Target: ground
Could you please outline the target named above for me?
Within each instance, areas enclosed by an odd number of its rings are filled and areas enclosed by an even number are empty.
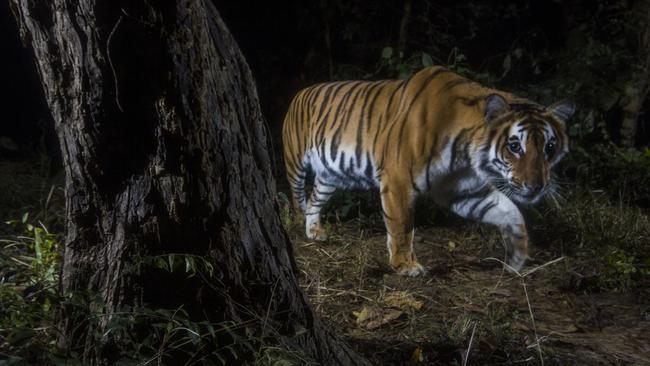
[[[650,208],[646,184],[632,184],[645,199],[626,199],[621,190],[596,189],[571,183],[566,185],[557,205],[544,204],[524,211],[532,239],[531,260],[523,270],[523,279],[502,269],[503,250],[497,229],[459,218],[423,199],[417,202],[415,247],[419,260],[430,270],[426,276],[415,278],[398,277],[389,266],[377,191],[352,194],[337,192],[326,209],[325,227],[331,239],[324,242],[307,241],[302,224],[290,212],[286,187],[280,186],[281,217],[290,236],[300,273],[300,282],[312,304],[329,328],[377,365],[465,365],[589,365],[650,365]],[[31,364],[44,364],[53,357],[53,318],[57,303],[58,249],[64,227],[62,177],[49,178],[47,160],[39,159],[29,163],[19,161],[0,163],[0,210],[3,220],[15,220],[13,225],[0,225],[0,365],[7,354],[19,360],[39,360]],[[270,343],[255,365],[303,365],[305,360]],[[173,325],[183,340],[184,330],[200,325],[193,322],[179,323],[176,314],[170,318],[156,316],[163,326]],[[628,170],[604,169],[590,171],[628,178],[637,167],[631,164]],[[648,182],[648,176],[642,176],[634,182]],[[141,315],[146,320],[154,308]]]
[[[462,364],[475,365],[506,364],[585,365],[650,365],[650,288],[643,286],[625,291],[595,291],[587,286],[576,262],[565,256],[532,227],[533,235],[546,247],[532,246],[531,259],[522,272],[523,277],[506,272],[499,260],[504,254],[497,231],[490,227],[447,216],[440,224],[421,224],[416,231],[415,248],[418,258],[429,270],[427,275],[415,278],[399,277],[388,267],[384,228],[378,219],[340,221],[330,213],[328,228],[330,239],[324,243],[307,240],[299,223],[291,221],[288,225],[301,275],[301,282],[315,309],[334,332],[342,336],[377,365],[423,364],[436,365]],[[418,208],[418,215],[432,216]]]

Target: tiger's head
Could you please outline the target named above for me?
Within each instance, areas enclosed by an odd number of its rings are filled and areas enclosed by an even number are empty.
[[[527,204],[537,203],[552,187],[551,169],[568,151],[568,137],[566,131],[566,123],[573,113],[575,108],[572,102],[567,100],[558,102],[548,107],[543,107],[532,103],[510,104],[499,94],[490,94],[485,101],[485,120],[488,126],[485,143],[480,151],[479,170],[491,181],[494,186],[516,202]]]

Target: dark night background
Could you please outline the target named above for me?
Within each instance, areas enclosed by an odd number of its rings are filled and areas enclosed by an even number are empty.
[[[392,60],[397,65],[386,65],[381,52],[386,47],[397,48],[403,4],[392,1],[291,1],[269,2],[216,0],[217,5],[248,60],[257,83],[262,105],[270,125],[277,131],[288,103],[297,90],[313,83],[334,79],[383,78],[403,77],[423,66],[417,62],[422,51],[428,53],[436,64],[456,64],[456,69],[495,86],[549,102],[561,90],[575,98],[582,109],[600,111],[613,140],[619,139],[616,126],[622,113],[618,104],[624,80],[632,70],[629,60],[639,51],[631,21],[632,4],[624,1],[509,1],[499,2],[413,1],[402,58]],[[49,131],[48,115],[30,52],[22,47],[8,4],[4,3],[1,8],[2,90],[0,101],[4,116],[0,129],[0,135],[9,137],[24,148],[37,146],[44,131]],[[640,113],[636,146],[647,145],[649,136],[645,113]],[[503,69],[509,55],[508,70]],[[329,31],[330,47],[325,41]]]

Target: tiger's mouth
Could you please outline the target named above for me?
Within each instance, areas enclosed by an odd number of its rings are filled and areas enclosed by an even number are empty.
[[[508,196],[515,201],[524,204],[535,204],[540,201],[545,194],[547,190],[544,188],[538,191],[531,191],[515,187],[511,187],[511,194]]]
[[[492,181],[493,186],[507,197],[515,202],[523,204],[535,204],[539,202],[550,189],[550,184],[538,190],[532,190],[525,188],[518,184],[513,184],[512,182],[508,182],[504,179],[496,179]]]

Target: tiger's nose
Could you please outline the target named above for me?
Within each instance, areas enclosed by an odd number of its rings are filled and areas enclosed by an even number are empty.
[[[524,187],[529,191],[533,193],[537,193],[541,191],[544,187],[544,184],[541,182],[536,182],[532,183],[524,183]]]

